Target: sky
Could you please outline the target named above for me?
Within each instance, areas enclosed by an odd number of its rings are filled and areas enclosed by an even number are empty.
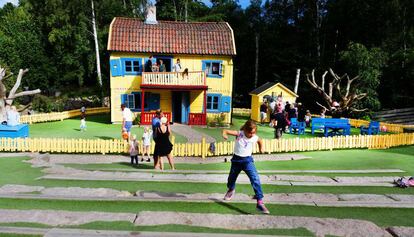
[[[7,2],[11,2],[15,5],[19,4],[18,3],[18,0],[0,0],[0,7],[3,7]],[[239,3],[244,10],[250,3],[250,0],[239,0]],[[210,0],[202,0],[207,6],[211,6]]]
[[[19,4],[18,3],[18,0],[0,0],[0,7],[2,7],[8,2],[10,2],[14,4],[15,5]]]
[[[250,6],[250,0],[238,0],[239,3],[244,10],[249,4]],[[211,6],[211,4],[210,0],[202,0],[202,2],[204,2],[207,6]]]

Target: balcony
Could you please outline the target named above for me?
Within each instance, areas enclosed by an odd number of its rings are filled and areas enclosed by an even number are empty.
[[[205,72],[201,71],[195,71],[193,72],[189,72],[187,76],[182,73],[172,72],[142,72],[142,79],[141,88],[156,89],[175,89],[186,90],[201,89],[205,90],[207,89]]]

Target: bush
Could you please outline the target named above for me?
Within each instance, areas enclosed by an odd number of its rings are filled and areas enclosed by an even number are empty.
[[[221,113],[212,118],[207,117],[207,125],[210,127],[222,127],[226,126],[226,123],[224,122],[226,118],[226,114],[222,113]]]
[[[57,112],[63,111],[64,104],[62,100],[53,100],[52,98],[42,95],[38,94],[36,95],[35,95],[33,99],[32,106],[34,110],[42,113]]]

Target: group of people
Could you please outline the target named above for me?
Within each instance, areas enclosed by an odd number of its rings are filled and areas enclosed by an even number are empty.
[[[20,123],[20,115],[17,111],[17,108],[14,106],[6,105],[5,110],[6,110],[5,114],[5,118],[3,115],[3,120],[1,124],[3,125],[14,126],[19,125]]]
[[[176,170],[175,169],[172,152],[173,145],[170,140],[171,130],[167,117],[166,118],[161,110],[157,110],[156,115],[152,120],[152,130],[148,127],[144,127],[144,132],[142,138],[142,156],[141,161],[144,161],[144,156],[147,155],[147,163],[150,159],[149,153],[150,155],[151,136],[154,141],[155,145],[153,157],[154,161],[154,168],[163,170],[164,168],[162,157],[166,156],[172,170]],[[129,151],[131,159],[131,164],[135,164],[138,165],[139,143],[135,134],[131,136],[132,120],[132,113],[129,108],[127,108],[125,104],[122,104],[121,107],[123,119],[122,126],[122,133],[127,132],[129,141]]]
[[[267,114],[270,113],[270,121],[269,125],[275,129],[274,138],[278,139],[282,137],[283,132],[287,131],[289,126],[291,125],[291,119],[296,117],[298,122],[305,122],[307,127],[309,127],[311,122],[311,116],[310,111],[305,109],[301,103],[297,103],[291,104],[289,101],[283,102],[282,96],[279,96],[275,99],[271,98],[269,103],[265,99],[260,107],[260,115],[261,123],[264,124],[267,118]]]
[[[166,72],[167,70],[165,65],[162,59],[158,59],[153,65],[153,58],[152,54],[146,62],[145,61],[144,70],[146,72]],[[189,71],[186,67],[183,71],[182,68],[181,63],[179,58],[178,58],[172,68],[172,70],[173,72],[182,73],[182,77],[185,79],[186,78],[188,78]]]

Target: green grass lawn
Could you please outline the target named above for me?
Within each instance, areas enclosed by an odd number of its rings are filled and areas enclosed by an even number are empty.
[[[303,155],[311,157],[312,159],[288,161],[261,161],[255,163],[260,173],[260,170],[326,170],[350,169],[351,170],[360,169],[403,169],[406,173],[400,173],[390,174],[386,173],[378,174],[369,174],[370,177],[375,175],[382,176],[410,176],[414,175],[414,146],[382,150],[341,150],[317,152],[304,152]],[[0,159],[0,185],[9,184],[15,184],[36,185],[50,187],[70,187],[111,188],[119,190],[126,190],[132,192],[136,192],[137,190],[194,193],[200,192],[205,193],[220,193],[226,191],[225,185],[206,183],[199,183],[196,185],[190,183],[180,182],[167,182],[115,181],[91,181],[69,180],[57,180],[35,179],[43,175],[40,168],[31,168],[30,164],[21,162],[25,157],[21,158],[16,158]],[[264,193],[305,192],[334,193],[362,193],[389,194],[393,193],[406,194],[414,194],[414,189],[402,189],[387,187],[340,187],[336,186],[330,187],[285,186],[269,185],[263,185]],[[186,170],[229,170],[230,163],[217,163],[213,164],[177,164],[177,169]],[[128,164],[122,163],[116,163],[112,164],[67,164],[66,166],[89,169],[111,168],[131,168]],[[252,190],[249,184],[238,184],[238,192],[252,194]],[[363,176],[366,174],[348,174],[322,173],[316,175],[320,175],[332,177],[340,175],[350,176],[355,175],[359,175]],[[151,169],[150,164],[144,163],[146,168]],[[315,174],[304,173],[304,175],[315,175]]]
[[[30,137],[35,138],[43,137],[44,138],[65,138],[88,139],[121,139],[121,124],[110,124],[110,114],[101,114],[99,115],[91,115],[87,117],[87,131],[83,132],[80,132],[80,118],[74,118],[68,119],[61,121],[42,123],[31,124],[29,130],[30,128]],[[136,134],[138,138],[141,138],[143,133],[143,127],[134,126],[131,131],[132,134]],[[173,134],[175,141],[179,143],[184,143],[188,141],[185,137],[178,134]]]
[[[136,213],[140,211],[163,211],[232,214],[256,214],[254,203],[210,202],[205,203],[176,201],[168,202],[151,201],[73,200],[46,200],[34,198],[27,199],[13,198],[0,198],[0,208],[27,210],[33,209],[50,210],[89,211],[119,212]],[[414,175],[414,145],[383,150],[368,150],[364,149],[309,152],[299,153],[311,159],[286,161],[260,161],[255,162],[260,174],[260,170],[306,170],[351,169],[401,169],[407,172],[397,175]],[[44,175],[39,168],[31,168],[29,163],[22,162],[28,157],[0,158],[0,186],[7,184],[21,184],[37,186],[56,187],[110,188],[134,192],[139,190],[146,191],[190,193],[226,193],[226,184],[204,183],[168,182],[140,181],[108,181],[36,179]],[[324,207],[292,205],[266,204],[272,215],[283,216],[303,216],[327,218],[345,218],[365,220],[371,221],[382,227],[395,226],[414,226],[412,220],[414,216],[412,208],[377,208],[355,207]],[[291,230],[275,229],[266,230],[238,231],[176,225],[171,225],[138,227],[126,222],[94,222],[78,226],[61,226],[73,228],[140,231],[197,232],[247,234],[272,234],[302,236],[310,236],[309,231],[300,228]],[[263,185],[263,193],[298,193],[302,192],[344,194],[358,193],[365,194],[405,194],[414,195],[414,188],[403,189],[392,187],[328,186],[291,186]],[[177,164],[177,168],[183,170],[228,170],[231,163],[218,163],[214,164]],[[72,167],[91,169],[108,168],[132,168],[124,163],[87,165],[67,164]],[[237,184],[237,193],[253,194],[250,184]],[[27,223],[10,223],[1,226],[50,227]],[[371,175],[386,176],[395,174],[384,173]],[[142,168],[150,168],[149,163],[144,163]],[[339,174],[316,174],[320,175],[335,176]],[[353,174],[342,174],[349,176]]]

